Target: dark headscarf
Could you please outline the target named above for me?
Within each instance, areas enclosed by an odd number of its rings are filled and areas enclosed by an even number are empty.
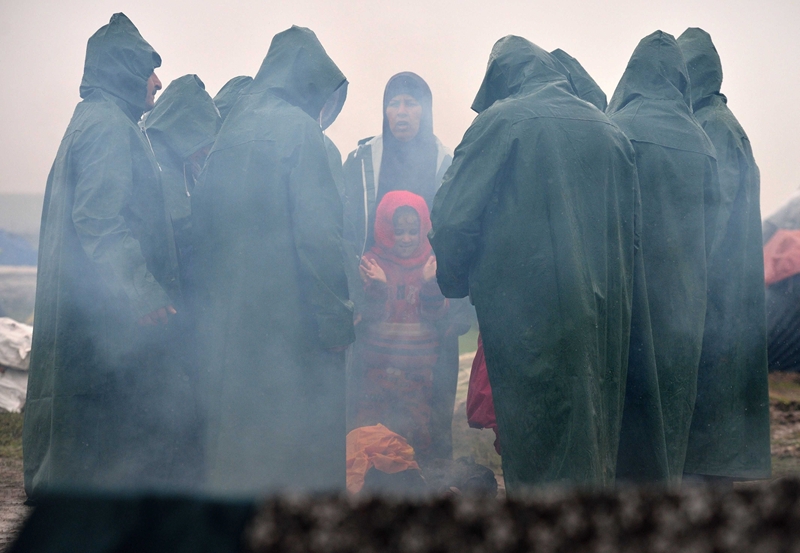
[[[386,85],[383,102],[383,151],[380,168],[377,203],[379,204],[385,194],[391,191],[409,191],[422,197],[430,208],[438,185],[436,179],[438,150],[433,132],[432,115],[432,96],[429,86],[422,78],[411,72],[402,72],[392,77]],[[385,110],[392,98],[407,93],[422,105],[422,116],[418,133],[412,140],[405,142],[397,140],[391,132]]]

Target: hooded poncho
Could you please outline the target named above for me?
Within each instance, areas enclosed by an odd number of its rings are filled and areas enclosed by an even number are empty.
[[[719,188],[714,244],[708,255],[707,276],[708,298],[697,392],[684,471],[689,473],[747,479],[770,477],[770,446],[766,327],[761,228],[759,201],[760,178],[748,137],[728,107],[725,96],[721,94],[722,70],[720,59],[709,34],[700,29],[687,29],[677,40],[685,58],[692,85],[692,103],[695,116],[715,146],[718,164]]]
[[[198,280],[199,328],[210,402],[208,458],[210,489],[239,494],[270,493],[279,489],[318,491],[345,489],[345,389],[343,353],[327,353],[325,349],[345,347],[353,341],[352,305],[349,301],[341,251],[342,207],[331,174],[319,121],[320,112],[332,94],[347,81],[310,29],[294,27],[276,35],[253,83],[240,96],[223,125],[192,198],[195,264]],[[334,115],[342,108],[343,94],[332,108]]]
[[[522,37],[508,36],[497,42],[472,109],[479,113],[456,151],[455,159],[433,204],[431,241],[438,260],[438,283],[447,297],[472,297],[478,314],[503,451],[503,469],[508,491],[515,493],[529,486],[558,482],[587,485],[609,485],[613,482],[623,399],[630,323],[634,238],[633,220],[636,179],[633,148],[623,134],[597,108],[577,98],[554,58]]]
[[[642,203],[642,246],[647,292],[663,417],[670,477],[677,480],[681,477],[694,404],[706,308],[706,256],[713,237],[714,199],[718,189],[714,147],[692,114],[688,73],[680,49],[672,36],[658,31],[640,41],[612,98],[607,113],[629,138],[635,148]],[[642,450],[634,449],[633,455],[644,454]]]
[[[179,485],[186,472],[176,468],[183,454],[176,438],[183,430],[181,421],[171,415],[172,406],[191,400],[176,389],[175,371],[165,370],[165,358],[171,347],[173,327],[140,327],[136,320],[160,308],[180,302],[176,253],[162,191],[159,168],[149,145],[136,122],[144,109],[148,79],[161,60],[126,16],[117,14],[88,40],[81,97],[60,146],[48,179],[41,224],[34,330],[23,440],[26,490],[31,499],[58,489],[111,489]]]
[[[186,274],[189,262],[191,197],[195,182],[190,157],[204,148],[210,148],[214,141],[221,122],[219,114],[202,81],[195,75],[186,75],[175,80],[166,88],[145,120],[145,128],[151,141],[156,158],[162,170],[162,182],[167,205],[170,215],[181,264],[182,276]],[[203,159],[197,162],[202,168]]]

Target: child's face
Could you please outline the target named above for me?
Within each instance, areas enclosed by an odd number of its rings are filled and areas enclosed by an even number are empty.
[[[403,213],[397,220],[394,225],[394,245],[392,250],[393,254],[400,258],[406,259],[411,257],[419,245],[420,241],[420,224],[419,217],[413,213]]]

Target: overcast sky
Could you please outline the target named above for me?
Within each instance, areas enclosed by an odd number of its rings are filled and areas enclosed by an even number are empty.
[[[6,84],[0,88],[3,122],[0,132],[0,192],[43,192],[49,168],[77,101],[87,38],[119,10],[127,14],[164,60],[158,74],[165,86],[173,79],[188,73],[198,73],[212,96],[232,76],[256,73],[274,34],[294,24],[311,27],[350,82],[347,104],[328,133],[344,154],[353,149],[358,139],[380,133],[382,89],[390,76],[403,70],[415,71],[428,81],[434,96],[434,132],[453,149],[474,117],[469,107],[481,81],[493,42],[508,34],[519,34],[548,50],[562,48],[579,60],[610,97],[638,40],[659,28],[677,37],[688,26],[700,26],[711,34],[722,59],[725,77],[723,89],[735,114],[749,134],[762,175],[762,211],[766,215],[779,206],[800,184],[797,169],[800,115],[794,96],[800,85],[800,1],[686,0],[657,1],[611,0],[594,3],[576,0],[540,1],[368,0],[341,2],[322,0],[206,2],[202,0],[0,0],[0,71]]]

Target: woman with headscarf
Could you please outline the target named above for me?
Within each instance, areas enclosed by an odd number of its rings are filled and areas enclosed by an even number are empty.
[[[411,72],[401,72],[390,78],[385,88],[382,107],[383,127],[381,134],[359,141],[358,148],[349,154],[344,164],[344,253],[349,262],[349,285],[358,318],[359,307],[365,305],[361,281],[353,277],[362,257],[373,245],[376,208],[387,193],[394,191],[407,191],[421,196],[429,208],[447,170],[452,162],[452,152],[433,134],[432,94],[428,84],[419,76]],[[448,316],[439,323],[440,341],[439,361],[434,373],[431,457],[448,458],[452,455],[451,427],[458,371],[458,336],[469,329],[471,308],[466,301],[454,303]]]

